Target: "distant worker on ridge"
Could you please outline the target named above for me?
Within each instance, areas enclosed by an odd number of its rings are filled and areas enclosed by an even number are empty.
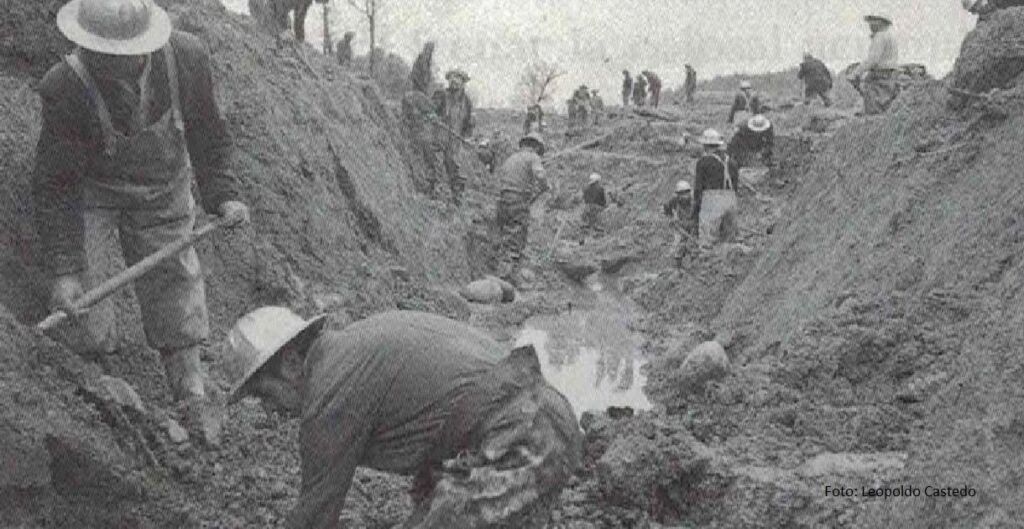
[[[704,153],[696,164],[692,219],[698,223],[699,233],[699,245],[706,250],[719,242],[730,242],[737,232],[737,198],[736,191],[739,181],[739,166],[723,149],[724,141],[719,133],[713,129],[707,129],[698,140],[704,147]]]
[[[544,114],[543,109],[539,103],[535,103],[528,106],[524,123],[524,130],[523,135],[528,134],[533,131],[534,124],[536,124],[538,132],[543,132],[544,128]]]
[[[824,63],[809,53],[804,53],[798,74],[798,78],[805,84],[804,101],[805,105],[810,105],[815,96],[820,97],[825,106],[829,107],[832,103],[828,93],[832,89],[833,83],[831,73]]]
[[[692,66],[689,64],[685,64],[686,75],[684,85],[686,103],[693,103],[697,84],[696,73]]]
[[[621,91],[623,108],[628,108],[629,106],[632,95],[633,87],[633,80],[628,70],[623,70],[623,78]]]
[[[590,102],[591,112],[593,116],[593,121],[594,125],[598,125],[600,119],[604,112],[604,106],[603,99],[601,98],[597,89],[592,89],[591,91]]]
[[[342,39],[336,46],[336,57],[339,65],[343,67],[348,67],[351,63],[353,58],[352,41],[355,37],[355,33],[351,31],[345,33]]]
[[[648,88],[645,76],[641,74],[636,76],[633,86],[633,104],[637,107],[643,107],[646,105],[647,93]]]
[[[871,33],[871,42],[867,57],[851,76],[851,82],[858,86],[864,102],[863,115],[876,115],[886,111],[899,94],[900,88],[897,82],[899,61],[897,44],[891,31],[892,23],[889,18],[877,15],[869,15],[864,18],[869,25]]]
[[[662,87],[662,81],[658,75],[646,69],[643,73],[647,80],[650,97],[651,106],[655,108],[659,106]]]

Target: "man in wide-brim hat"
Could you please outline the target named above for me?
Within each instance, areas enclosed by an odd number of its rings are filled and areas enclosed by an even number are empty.
[[[474,126],[472,102],[465,91],[465,85],[471,77],[461,69],[454,69],[447,72],[445,77],[449,84],[446,89],[436,91],[433,96],[434,109],[444,126],[440,131],[445,173],[449,181],[453,202],[457,205],[461,203],[461,198],[465,188],[466,178],[462,175],[457,156],[463,138],[472,136]]]
[[[82,353],[109,353],[118,346],[112,302],[97,304],[87,313],[76,313],[73,303],[88,289],[112,274],[104,255],[105,244],[118,238],[128,266],[192,232],[196,213],[191,188],[194,173],[204,208],[236,223],[248,221],[248,209],[239,199],[236,179],[229,164],[233,146],[214,98],[208,56],[198,38],[172,29],[167,13],[150,0],[72,0],[59,11],[56,25],[77,47],[41,79],[42,119],[33,185],[37,226],[45,262],[52,276],[51,307],[75,316],[64,341]],[[199,348],[210,335],[202,272],[195,249],[187,249],[137,280],[135,286],[147,341],[160,354],[174,398],[183,404],[189,425],[204,424],[203,435],[209,441],[217,441],[216,423],[205,420],[209,405]]]
[[[898,56],[898,46],[891,31],[892,21],[888,16],[873,14],[864,17],[871,31],[871,42],[867,58],[862,62],[850,80],[859,87],[864,101],[864,115],[878,114],[886,111],[899,93],[899,86],[897,82]]]

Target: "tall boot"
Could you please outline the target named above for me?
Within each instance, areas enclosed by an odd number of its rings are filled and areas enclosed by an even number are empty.
[[[198,434],[209,445],[219,445],[220,431],[223,411],[213,400],[207,391],[199,347],[195,346],[176,350],[160,351],[168,382],[175,400],[182,412],[186,427],[193,435]]]

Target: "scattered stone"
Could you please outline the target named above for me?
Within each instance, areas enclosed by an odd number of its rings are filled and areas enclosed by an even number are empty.
[[[690,392],[702,391],[709,382],[720,380],[726,376],[729,370],[729,360],[722,345],[715,341],[708,341],[700,344],[688,354],[681,367],[682,377]]]
[[[515,288],[508,282],[493,276],[488,276],[483,279],[471,282],[463,287],[459,290],[460,295],[469,301],[478,303],[493,304],[501,302],[512,302],[515,298]]]
[[[171,418],[167,418],[162,425],[171,441],[176,444],[183,444],[189,440],[189,434],[178,422]]]
[[[115,404],[123,408],[129,408],[141,414],[145,414],[146,410],[142,400],[134,388],[128,383],[122,379],[106,375],[101,375],[98,381],[104,392],[103,398],[107,401]]]
[[[394,277],[400,280],[405,281],[410,281],[410,275],[408,271],[405,267],[398,266],[394,266],[389,269],[390,274]]]

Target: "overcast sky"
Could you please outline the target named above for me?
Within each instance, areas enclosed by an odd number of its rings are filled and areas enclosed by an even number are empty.
[[[740,72],[775,71],[795,66],[806,49],[837,70],[863,58],[869,41],[862,15],[875,12],[887,13],[894,21],[902,62],[924,63],[934,75],[943,76],[951,67],[964,36],[974,25],[974,18],[963,11],[958,0],[382,0],[383,17],[380,23],[384,47],[408,58],[410,63],[426,40],[436,40],[435,65],[438,74],[457,65],[471,73],[470,91],[479,106],[519,105],[517,83],[524,68],[535,56],[558,63],[568,74],[557,83],[554,101],[560,103],[582,82],[600,89],[607,102],[618,97],[621,70],[654,70],[670,87],[682,83],[684,63],[690,62],[702,77]],[[365,21],[342,0],[331,0],[331,21],[335,37],[346,30],[357,30],[356,53],[363,53],[368,45]],[[307,21],[307,38],[320,48],[322,10],[319,4],[312,5]],[[233,10],[246,12],[246,0],[222,0]]]

